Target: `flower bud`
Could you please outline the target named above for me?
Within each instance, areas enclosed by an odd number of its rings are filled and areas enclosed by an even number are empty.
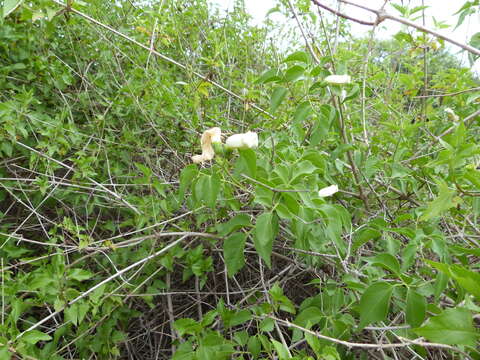
[[[321,189],[318,193],[319,197],[327,197],[331,196],[337,192],[339,191],[338,186],[336,185],[332,185]]]
[[[349,84],[351,81],[351,77],[348,75],[329,75],[323,80],[326,82],[331,85],[336,85]]]
[[[235,134],[226,139],[225,146],[230,149],[248,149],[246,148],[252,149],[258,147],[258,137],[257,133],[253,132],[246,132],[248,133]]]

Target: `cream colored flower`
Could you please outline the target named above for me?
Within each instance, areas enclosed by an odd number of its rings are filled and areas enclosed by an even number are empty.
[[[221,129],[217,127],[209,129],[204,132],[201,137],[201,141],[202,155],[196,155],[192,156],[192,161],[195,163],[202,163],[209,160],[213,160],[215,153],[211,143],[221,143]]]
[[[246,148],[252,149],[258,147],[258,137],[257,133],[253,132],[246,132],[248,133],[235,134],[227,138],[227,139],[225,144],[227,148],[234,149],[248,149]]]
[[[329,84],[334,85],[336,85],[349,84],[351,81],[351,77],[348,75],[329,75],[323,80]]]
[[[447,113],[448,118],[453,121],[459,121],[459,116],[450,108],[446,108],[445,107],[444,112]]]
[[[327,197],[331,196],[337,192],[339,191],[338,186],[336,185],[332,185],[327,187],[326,187],[319,190],[318,195],[321,197]]]

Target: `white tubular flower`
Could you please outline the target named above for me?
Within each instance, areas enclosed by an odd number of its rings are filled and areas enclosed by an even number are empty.
[[[348,75],[329,75],[323,80],[329,84],[334,85],[336,85],[349,84],[351,81],[351,77]]]
[[[192,156],[192,161],[195,163],[202,163],[209,160],[213,160],[215,153],[211,143],[221,143],[221,129],[217,127],[209,129],[204,132],[201,137],[201,141],[202,155],[196,155]]]
[[[445,107],[444,112],[447,113],[448,118],[453,121],[459,121],[459,116],[450,108],[446,108]]]
[[[321,189],[318,193],[319,197],[327,197],[331,196],[337,192],[339,191],[338,186],[336,185],[332,185]]]
[[[258,147],[258,137],[257,133],[253,132],[246,132],[248,133],[235,134],[231,136],[226,139],[225,146],[230,149],[248,149],[246,148],[252,149]]]

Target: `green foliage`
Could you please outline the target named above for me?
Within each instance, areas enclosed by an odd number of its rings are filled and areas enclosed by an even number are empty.
[[[478,339],[480,335],[473,326],[471,314],[468,310],[460,308],[453,308],[445,310],[440,314],[431,318],[425,325],[413,330],[418,334],[434,342],[439,342],[445,344],[457,344],[468,345],[474,347],[478,343]]]
[[[1,290],[0,359],[126,358],[132,353],[147,359],[352,359],[379,356],[374,344],[418,340],[448,345],[452,347],[411,345],[408,341],[395,347],[395,358],[478,356],[480,291],[478,225],[480,216],[479,123],[474,114],[479,109],[478,78],[445,49],[442,40],[404,29],[386,41],[353,38],[347,21],[319,15],[311,1],[294,1],[300,20],[316,38],[307,49],[297,27],[268,20],[263,27],[252,26],[240,0],[228,16],[216,10],[204,0],[144,2],[72,1],[70,10],[47,0],[5,1],[1,4],[0,49],[0,242]],[[214,160],[192,165],[191,156],[201,152],[201,133],[211,127],[220,127],[224,137],[253,130],[259,135],[259,148],[230,150],[216,144]],[[392,4],[400,16],[414,20],[432,7]],[[458,12],[458,26],[479,10],[478,0],[464,2]],[[353,82],[335,87],[324,80],[333,74],[350,74]],[[281,0],[271,12],[291,17],[291,8]],[[329,197],[319,197],[319,190],[334,184],[341,190]],[[79,11],[127,36],[122,37],[79,14]],[[478,33],[470,35],[470,44],[478,48]]]
[[[393,289],[392,285],[386,282],[378,282],[369,286],[362,295],[359,306],[360,315],[360,321],[359,326],[362,328],[371,323],[385,320],[388,310]]]

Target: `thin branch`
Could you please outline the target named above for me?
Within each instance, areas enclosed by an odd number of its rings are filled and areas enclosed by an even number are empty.
[[[322,4],[317,0],[312,0],[313,3],[318,6],[336,15],[341,17],[358,23],[363,25],[372,26],[376,24],[373,22],[365,21],[360,19],[354,18],[340,12],[336,11],[336,10],[331,8],[326,5]]]
[[[377,17],[376,22],[370,22],[351,17],[347,15],[340,13],[335,10],[330,8],[327,6],[322,4],[317,0],[311,0],[314,4],[327,10],[336,15],[356,22],[364,25],[368,25],[372,26],[380,23],[388,19],[417,29],[423,32],[428,33],[438,38],[442,39],[463,49],[473,54],[480,56],[480,50],[469,45],[457,41],[441,34],[422,25],[413,22],[409,20],[392,15],[382,10],[377,10],[345,0],[339,0],[339,1],[365,10],[374,13]]]
[[[465,93],[471,92],[478,91],[480,90],[480,87],[476,87],[474,88],[468,89],[455,92],[451,93],[441,94],[435,94],[416,96],[412,98],[422,98],[441,97],[446,97],[459,95]]]
[[[308,40],[306,33],[301,23],[294,6],[291,1],[292,0],[288,0],[289,5],[297,23],[305,42],[305,44],[316,64],[319,64],[320,62],[313,48]]]
[[[480,109],[465,118],[463,121],[466,127],[470,126],[471,123],[476,117],[480,116]],[[438,136],[438,138],[442,138],[442,137],[447,135],[451,133],[456,127],[456,125],[455,125],[451,127]]]

